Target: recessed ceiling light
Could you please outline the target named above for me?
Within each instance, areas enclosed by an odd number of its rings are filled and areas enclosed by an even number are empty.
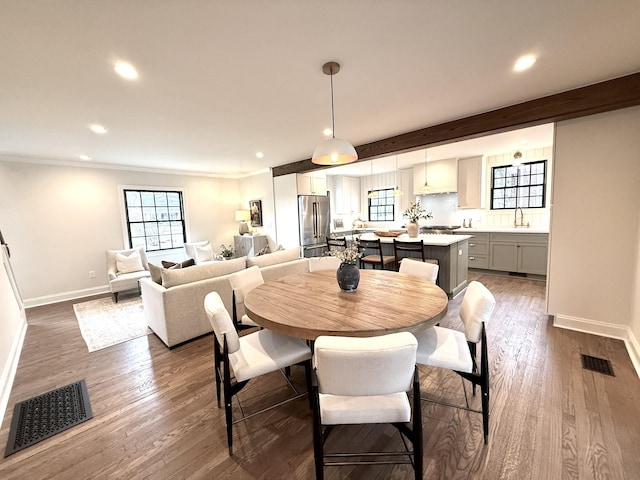
[[[107,133],[107,129],[103,126],[98,124],[93,124],[89,127],[94,133],[99,134],[105,134]]]
[[[122,77],[129,80],[134,80],[138,78],[139,74],[134,66],[126,62],[117,62],[114,67],[114,70]]]
[[[264,156],[263,152],[256,152],[256,157],[259,158],[263,158]]]
[[[526,140],[522,140],[518,143],[520,143],[520,145],[525,145],[529,142]]]
[[[323,134],[326,136],[331,136],[333,133],[332,129],[328,128],[326,128],[323,130]]]
[[[80,159],[84,161],[88,161],[92,159],[90,156],[83,154],[84,155],[80,155],[79,158]]]
[[[526,70],[532,66],[536,61],[536,57],[533,55],[526,55],[519,58],[516,62],[514,66],[514,71],[520,72]]]

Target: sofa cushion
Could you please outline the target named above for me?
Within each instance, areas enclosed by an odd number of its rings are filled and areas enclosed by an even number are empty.
[[[145,270],[142,264],[140,253],[136,250],[135,250],[128,254],[116,253],[116,266],[118,274],[130,273]]]
[[[300,251],[299,247],[293,247],[257,257],[248,258],[246,262],[248,267],[254,266],[263,267],[285,262],[296,260],[300,258]]]
[[[200,265],[196,265],[192,267],[183,269],[162,269],[161,273],[162,279],[162,285],[166,288],[170,288],[174,286],[191,283],[205,279],[217,277],[235,272],[244,269],[246,265],[246,257],[239,257],[239,258],[218,262],[214,262]]]

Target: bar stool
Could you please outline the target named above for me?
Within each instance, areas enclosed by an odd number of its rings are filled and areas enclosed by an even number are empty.
[[[408,255],[402,255],[402,253],[411,252],[419,252],[419,257],[411,257],[415,260],[420,260],[424,262],[432,263],[438,265],[438,260],[426,258],[424,250],[424,244],[423,240],[415,241],[401,241],[394,238],[394,258],[396,270],[399,270],[402,259],[408,257]]]
[[[360,258],[360,268],[366,268],[366,265],[372,265],[372,269],[378,264],[382,270],[387,265],[395,262],[395,257],[383,255],[381,245],[380,239],[370,240],[366,240],[360,239],[358,243],[358,251],[363,253],[363,257]],[[375,253],[365,254],[372,251]]]

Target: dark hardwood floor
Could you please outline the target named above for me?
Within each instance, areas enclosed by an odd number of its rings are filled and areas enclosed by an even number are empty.
[[[306,399],[300,399],[234,426],[234,456],[227,455],[223,410],[216,407],[211,335],[169,351],[153,334],[89,354],[83,341],[70,302],[28,310],[28,330],[0,436],[2,449],[6,444],[14,403],[84,378],[87,382],[94,418],[0,461],[0,479],[133,479],[223,478],[242,479],[314,479],[311,417]],[[554,328],[544,312],[544,283],[533,280],[475,273],[470,276],[483,282],[496,296],[497,306],[488,329],[491,378],[490,444],[484,446],[480,415],[423,401],[425,479],[640,479],[640,383],[622,341]],[[328,449],[357,447],[398,448],[402,446],[395,429],[377,426],[337,428],[328,441]],[[239,395],[246,413],[290,394],[280,374],[273,374],[251,382]],[[421,367],[423,396],[463,402],[461,379],[450,372]],[[388,479],[413,478],[409,466],[349,467],[326,469],[326,479]],[[610,359],[616,377],[581,369],[581,353]],[[442,325],[462,329],[457,317],[461,296],[450,303],[449,313]],[[304,389],[304,370],[293,368],[294,381]]]

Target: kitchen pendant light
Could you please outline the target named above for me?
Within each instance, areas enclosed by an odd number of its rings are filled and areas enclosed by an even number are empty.
[[[371,159],[370,164],[370,187],[371,187],[367,197],[370,199],[377,198],[377,193],[373,188],[373,162]]]
[[[317,146],[313,153],[312,160],[313,164],[326,165],[338,165],[351,163],[356,161],[358,157],[354,147],[348,142],[335,136],[334,104],[333,93],[333,75],[338,73],[340,69],[340,65],[336,62],[331,61],[324,64],[322,68],[324,74],[330,75],[331,97],[332,136],[332,138],[323,142]]]
[[[521,152],[519,151],[515,151],[513,155],[513,161],[512,166],[519,167],[522,163],[522,158],[523,156]]]
[[[404,195],[404,192],[399,188],[397,179],[398,169],[398,158],[396,154],[395,159],[396,164],[395,173],[395,180],[396,186],[392,193],[395,196],[399,196]]]
[[[433,189],[428,185],[427,178],[427,162],[428,158],[427,154],[427,150],[425,147],[425,152],[424,173],[424,185],[420,188],[419,192],[422,193],[428,193]]]

